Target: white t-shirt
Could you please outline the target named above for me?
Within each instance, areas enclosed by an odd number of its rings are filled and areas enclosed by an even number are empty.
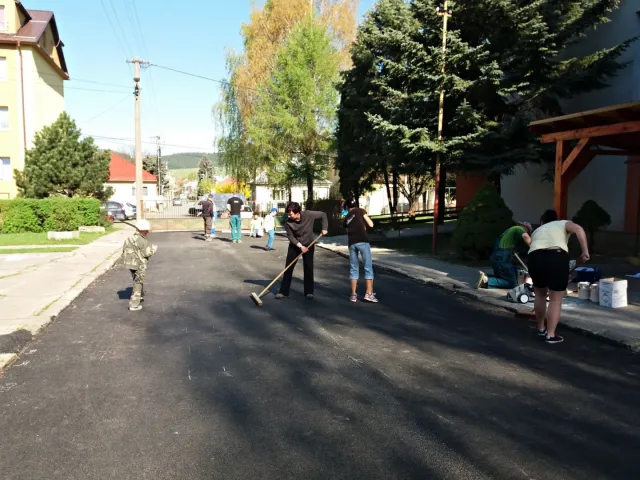
[[[571,234],[566,230],[567,220],[560,220],[547,223],[541,226],[534,231],[531,236],[532,241],[530,246],[529,253],[538,250],[558,248],[568,252],[568,241]]]

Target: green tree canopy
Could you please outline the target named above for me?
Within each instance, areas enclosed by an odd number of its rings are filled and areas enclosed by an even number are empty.
[[[64,111],[55,122],[36,133],[33,147],[26,152],[25,166],[22,172],[15,169],[14,173],[21,196],[29,198],[43,198],[56,195],[69,197],[80,196],[103,198],[108,195],[104,185],[109,179],[110,152],[101,151],[95,144],[90,136],[80,140],[81,133],[74,121]]]
[[[275,65],[270,77],[258,97],[254,112],[248,125],[249,137],[254,144],[272,158],[286,163],[294,171],[293,176],[305,178],[307,184],[309,204],[313,202],[313,180],[324,178],[331,163],[331,150],[333,146],[336,111],[338,96],[336,88],[339,78],[340,56],[325,28],[310,17],[296,26],[277,55]]]

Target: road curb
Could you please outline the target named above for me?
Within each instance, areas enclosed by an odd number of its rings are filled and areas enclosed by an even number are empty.
[[[460,282],[449,280],[440,280],[410,273],[405,270],[378,262],[374,262],[374,266],[380,270],[406,277],[428,286],[446,290],[480,302],[500,308],[517,316],[531,312],[531,307],[511,304],[491,296],[483,295],[479,291],[469,287]],[[561,323],[562,328],[595,339],[604,343],[631,351],[633,353],[640,353],[640,343],[635,343],[609,337],[599,332],[594,332],[574,324],[569,320],[563,319]],[[334,245],[318,243],[318,246],[326,250],[334,253],[344,258],[349,259],[349,254],[338,250]]]
[[[8,368],[19,359],[22,352],[26,345],[43,332],[60,314],[64,310],[85,290],[101,276],[112,268],[120,257],[121,246],[117,246],[105,259],[79,280],[64,294],[56,300],[38,315],[43,315],[43,323],[39,324],[37,328],[29,331],[32,335],[29,341],[22,345],[17,353],[0,353],[0,372]]]

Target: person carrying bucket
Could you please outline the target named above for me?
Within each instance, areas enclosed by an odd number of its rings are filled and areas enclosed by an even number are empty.
[[[528,247],[530,246],[532,229],[531,224],[526,222],[522,222],[507,229],[496,241],[490,259],[494,274],[493,276],[488,276],[483,271],[479,272],[476,288],[495,288],[510,289],[516,287],[518,283],[517,276],[517,267],[513,264],[512,257],[514,250],[520,246],[522,242]]]

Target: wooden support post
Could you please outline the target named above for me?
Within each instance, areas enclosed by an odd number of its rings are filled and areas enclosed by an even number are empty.
[[[568,184],[562,174],[564,161],[567,156],[569,148],[568,141],[558,140],[556,144],[555,174],[554,181],[554,207],[560,219],[566,219],[567,214]]]

